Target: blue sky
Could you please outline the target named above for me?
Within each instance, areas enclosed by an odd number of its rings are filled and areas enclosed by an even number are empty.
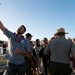
[[[0,0],[1,5],[0,6],[0,20],[3,22],[4,26],[13,32],[16,32],[17,28],[21,25],[22,25],[22,24],[26,26],[27,30],[25,34],[24,35],[29,32],[29,34],[30,32],[33,36],[32,40],[36,40],[38,37],[41,41],[44,37],[47,37],[49,39],[51,38],[58,28],[62,27],[66,29],[64,30],[70,34],[65,35],[67,36],[66,37],[74,38],[75,36],[75,32],[74,34],[75,30],[75,0]],[[2,32],[1,30],[0,32],[0,40],[7,40],[7,38]]]

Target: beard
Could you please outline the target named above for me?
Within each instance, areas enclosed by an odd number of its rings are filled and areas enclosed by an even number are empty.
[[[17,30],[17,34],[23,34],[23,32],[20,28]]]
[[[18,34],[22,34],[19,30],[17,33]]]

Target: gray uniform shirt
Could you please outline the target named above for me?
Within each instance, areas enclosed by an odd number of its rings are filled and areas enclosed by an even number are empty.
[[[50,56],[50,60],[56,62],[65,63],[66,64],[70,64],[70,53],[75,53],[75,46],[72,42],[71,40],[68,40],[62,37],[61,37],[51,40],[47,46],[44,51],[44,54],[47,55],[50,53],[51,55]]]
[[[25,50],[23,51],[27,50],[25,51],[30,51],[30,45],[28,41],[29,40],[24,39],[26,38],[23,39],[19,42],[16,41],[14,37],[14,34],[10,31],[6,29],[5,33],[4,33],[8,38],[8,48],[6,52],[6,56],[5,56],[9,61],[10,62],[14,64],[18,64],[17,65],[21,64],[25,62],[24,57],[23,55],[19,55],[14,53],[15,49],[18,48],[21,50]]]

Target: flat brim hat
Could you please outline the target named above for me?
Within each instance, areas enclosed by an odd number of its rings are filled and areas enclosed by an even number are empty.
[[[60,28],[56,30],[58,31],[55,33],[56,35],[61,34],[68,34],[67,31],[66,33],[64,28]]]

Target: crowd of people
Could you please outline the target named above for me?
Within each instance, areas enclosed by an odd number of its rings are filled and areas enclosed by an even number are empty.
[[[47,37],[44,37],[43,40],[43,44],[40,43],[40,39],[39,38],[35,40],[35,44],[33,44],[32,39],[33,35],[31,33],[27,33],[24,37],[23,35],[26,31],[26,27],[23,25],[20,26],[17,30],[17,32],[12,32],[5,27],[1,21],[0,22],[0,28],[3,32],[8,38],[8,50],[7,48],[5,55],[6,53],[5,57],[9,60],[8,61],[7,65],[8,64],[7,68],[8,66],[7,73],[9,75],[17,75],[15,74],[22,75],[36,75],[36,72],[39,75],[49,75],[47,74],[54,75],[71,75],[72,72],[75,73],[75,41],[74,37],[71,41],[71,39],[66,39],[65,34],[69,34],[67,33],[66,33],[64,28],[61,28],[57,29],[57,31],[52,38],[48,41]],[[42,72],[41,68],[41,64],[43,64],[44,72]],[[73,65],[71,69],[70,65],[70,63],[71,61]]]

